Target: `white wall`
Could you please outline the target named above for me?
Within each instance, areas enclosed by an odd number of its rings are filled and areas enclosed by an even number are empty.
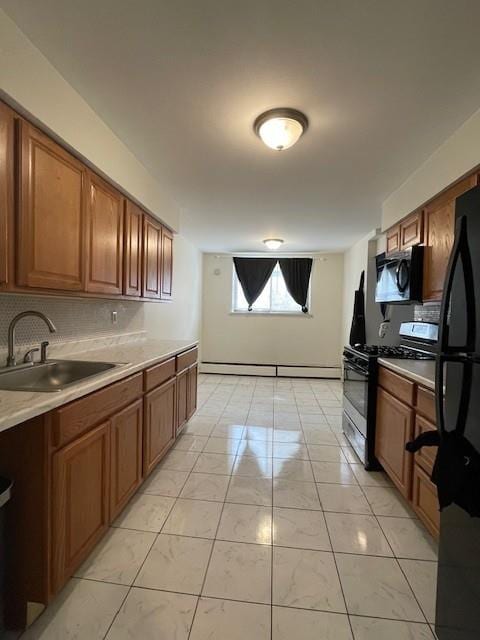
[[[386,229],[390,226],[437,194],[452,183],[467,173],[480,163],[480,110],[473,115],[444,142],[420,167],[415,170],[405,182],[384,201],[382,208],[382,228]]]
[[[164,303],[144,303],[145,327],[151,337],[162,339],[198,339],[200,335],[201,308],[202,268],[202,253],[182,236],[177,234],[174,239],[174,255],[173,286],[174,298],[172,302]]]
[[[0,95],[32,116],[53,134],[74,149],[93,165],[174,230],[179,230],[179,209],[171,198],[122,142],[95,113],[85,101],[64,79],[43,55],[26,37],[2,10],[0,12]]]
[[[324,254],[324,261],[315,258],[312,272],[311,291],[311,317],[301,316],[277,316],[245,314],[231,314],[232,294],[232,258],[227,256],[216,257],[212,254],[205,254],[203,264],[202,361],[207,362],[219,362],[228,363],[302,365],[332,367],[339,367],[342,341],[342,327],[339,321],[342,313],[343,254]],[[221,270],[219,275],[213,274],[216,269]]]

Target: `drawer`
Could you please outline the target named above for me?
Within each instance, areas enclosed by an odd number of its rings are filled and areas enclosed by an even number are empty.
[[[429,477],[418,464],[414,465],[413,480],[413,485],[412,506],[419,517],[433,536],[437,538],[439,534],[440,516],[436,486],[432,483]]]
[[[413,407],[414,401],[415,384],[414,383],[382,366],[379,367],[379,376],[378,381],[380,386],[391,393],[395,397],[407,404]]]
[[[437,453],[438,447],[423,447],[422,449],[415,453],[415,461],[429,474],[431,474]],[[436,430],[436,426],[428,421],[420,415],[416,415],[415,424],[415,437],[427,431]]]
[[[436,422],[436,418],[435,395],[432,391],[419,386],[417,390],[416,406],[416,410],[420,413],[431,422],[434,423]]]
[[[185,369],[197,362],[198,356],[198,350],[196,347],[194,348],[182,353],[177,356],[177,372],[183,371]]]
[[[166,381],[175,375],[176,371],[176,359],[173,357],[144,371],[144,385],[145,391],[149,391]]]
[[[139,373],[104,388],[78,400],[52,411],[53,436],[54,446],[61,447],[106,419],[141,396],[143,389],[143,374]]]

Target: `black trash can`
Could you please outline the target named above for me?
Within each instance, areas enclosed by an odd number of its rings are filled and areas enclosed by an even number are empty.
[[[4,613],[5,581],[6,547],[5,541],[6,533],[5,527],[6,521],[6,506],[11,496],[12,482],[6,478],[0,477],[0,638],[5,630]]]

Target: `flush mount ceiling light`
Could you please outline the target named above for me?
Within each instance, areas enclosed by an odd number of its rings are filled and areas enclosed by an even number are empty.
[[[267,146],[275,150],[281,151],[287,149],[295,144],[306,130],[308,126],[308,119],[303,113],[297,110],[289,108],[276,108],[265,112],[258,116],[254,123],[254,131]]]
[[[275,239],[271,238],[273,239],[267,239],[263,240],[263,242],[266,246],[267,248],[271,250],[275,250],[279,248],[283,243],[284,241],[281,239]]]

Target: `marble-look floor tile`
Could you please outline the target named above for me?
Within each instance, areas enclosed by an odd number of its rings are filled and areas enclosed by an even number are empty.
[[[309,460],[309,455],[307,447],[301,443],[281,443],[275,442],[273,446],[273,458],[292,459]]]
[[[212,432],[214,428],[217,419],[212,417],[212,420],[208,422],[192,424],[189,423],[184,427],[183,432],[184,435],[189,435],[203,437],[208,437]]]
[[[331,551],[331,547],[324,516],[321,511],[315,511],[274,507],[273,512],[273,541],[274,545],[280,546],[327,551]]]
[[[188,478],[180,494],[180,498],[203,500],[209,500],[223,502],[225,498],[230,478],[228,475],[222,475],[199,473],[192,472]]]
[[[228,475],[231,473],[235,460],[235,456],[225,455],[213,453],[201,453],[198,458],[194,467],[193,471],[197,473],[206,473],[224,475]]]
[[[211,433],[211,437],[219,437],[233,439],[240,439],[244,431],[244,426],[240,424],[230,423],[226,424],[222,423],[218,423],[214,428]]]
[[[329,533],[334,551],[347,553],[373,555],[392,557],[393,553],[374,515],[364,515],[336,513],[326,513],[325,516]]]
[[[268,506],[272,506],[272,480],[268,478],[253,478],[241,476],[233,476],[231,480],[226,499],[227,502],[245,504]]]
[[[204,447],[203,451],[206,453],[218,453],[228,455],[236,455],[238,448],[240,444],[241,440],[237,439],[224,438],[214,437],[210,437],[208,441]]]
[[[243,439],[252,440],[271,441],[273,438],[273,427],[257,426],[249,426],[247,425],[243,434]]]
[[[128,585],[132,584],[138,571],[148,554],[155,539],[154,533],[122,529],[111,529],[90,555],[76,572],[76,576],[95,580]]]
[[[210,555],[213,542],[205,539],[184,537],[172,535],[160,534],[154,544],[140,572],[135,581],[135,586],[193,594],[199,594],[202,586]]]
[[[309,446],[310,445],[337,446],[339,446],[338,440],[336,438],[334,433],[330,429],[321,428],[323,429],[310,429],[304,425],[305,438]]]
[[[367,471],[362,464],[351,464],[351,468],[358,482],[361,486],[386,487],[393,487],[393,484],[385,472],[381,471]]]
[[[352,640],[352,638],[348,616],[343,614],[332,613],[310,610],[295,609],[291,608],[274,606],[272,613],[272,640],[292,640],[292,638],[298,638],[298,640]]]
[[[243,476],[255,478],[272,478],[272,458],[262,458],[247,456],[237,456],[233,470],[233,475]]]
[[[299,608],[312,609],[342,613],[346,612],[343,596],[334,560],[333,554],[328,552],[274,547],[273,556],[273,604]]]
[[[63,640],[67,639],[78,640],[102,640],[128,592],[128,586],[123,586],[73,578],[63,589],[46,610],[26,632],[22,637],[25,640]]]
[[[143,640],[157,640],[161,638],[180,640],[188,640],[197,601],[197,597],[190,595],[179,594],[140,588],[135,587],[130,591],[105,640],[131,640],[135,638]]]
[[[437,571],[437,563],[417,560],[407,560],[403,559],[398,561],[416,597],[419,602],[427,621],[433,624],[435,621],[436,599]]]
[[[271,546],[263,545],[216,541],[214,547],[206,578],[202,595],[256,603],[270,604],[271,598]]]
[[[273,436],[273,442],[282,442],[286,443],[291,442],[297,442],[302,443],[305,441],[303,431],[297,430],[279,429],[281,430],[275,429]]]
[[[271,618],[270,607],[266,605],[207,598],[201,597],[199,601],[191,634],[189,640],[270,640],[271,636],[270,630]]]
[[[273,459],[273,474],[275,479],[282,479],[303,482],[313,482],[314,480],[312,469],[309,461],[299,460]]]
[[[339,462],[334,462],[312,461],[311,463],[314,476],[316,482],[323,483],[343,484],[352,485],[356,485],[357,482],[348,464]]]
[[[378,516],[378,520],[394,552],[396,557],[424,560],[437,560],[437,544],[429,533],[420,521],[409,518],[402,518]]]
[[[396,560],[391,558],[344,554],[336,554],[337,564],[349,614],[403,620],[415,622],[425,622],[424,617],[404,576]]]
[[[175,502],[175,498],[169,497],[145,494],[139,494],[134,496],[120,515],[116,519],[112,526],[129,529],[135,529],[144,531],[159,532],[166,520]]]
[[[363,490],[374,514],[378,516],[394,516],[416,518],[415,514],[397,490],[392,488],[364,486]]]
[[[173,497],[177,497],[180,493],[185,482],[189,476],[189,472],[182,471],[166,470],[159,468],[153,472],[139,489],[139,493],[143,493],[147,494]]]
[[[427,624],[416,623],[392,620],[384,620],[377,618],[350,616],[350,620],[354,635],[354,640],[435,640]]]
[[[186,434],[182,434],[177,440],[173,448],[174,450],[192,452],[201,452],[204,448],[208,440],[208,437],[204,436]]]
[[[215,536],[222,509],[222,503],[210,501],[193,500],[178,498],[163,528],[162,532],[164,533],[204,538],[214,538]]]
[[[348,463],[342,451],[341,447],[332,445],[308,444],[308,450],[311,460],[327,462],[339,462]]]
[[[273,445],[272,441],[252,440],[241,440],[237,451],[237,455],[242,456],[264,458],[271,458],[273,453]]]
[[[356,453],[354,449],[350,446],[342,446],[342,450],[343,454],[348,462],[352,464],[360,463],[361,462]]]
[[[284,507],[300,509],[321,510],[321,507],[315,484],[311,482],[298,482],[276,478],[273,482],[273,502],[276,507]]]
[[[372,512],[364,495],[360,487],[352,485],[326,484],[319,483],[317,486],[322,507],[325,511],[329,511],[343,513],[371,514]]]
[[[166,469],[190,472],[194,466],[200,454],[173,450],[169,452],[161,463],[161,469]]]
[[[271,508],[259,506],[226,503],[223,510],[217,535],[217,539],[238,542],[244,542],[260,544],[271,544],[272,536],[272,519]]]

